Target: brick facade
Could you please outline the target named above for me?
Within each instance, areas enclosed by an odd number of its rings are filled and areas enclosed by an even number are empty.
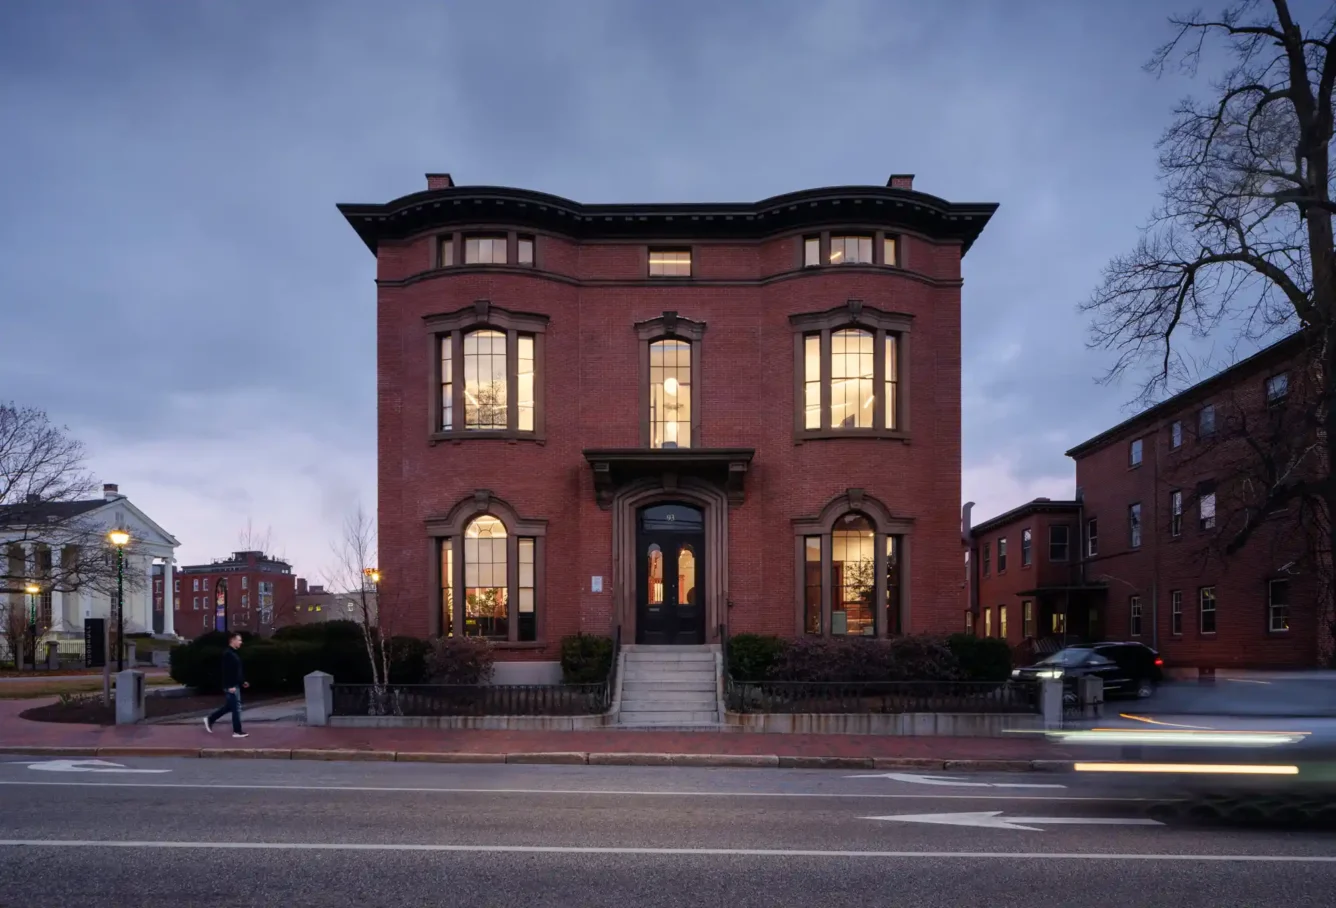
[[[873,515],[878,535],[901,534],[902,615],[888,615],[889,630],[955,630],[964,601],[960,579],[961,257],[995,206],[953,206],[903,185],[819,191],[739,206],[588,206],[527,192],[442,185],[383,206],[340,206],[377,256],[379,560],[382,621],[393,632],[426,636],[442,632],[439,537],[460,532],[474,514],[491,513],[538,536],[536,640],[502,640],[503,659],[554,659],[561,637],[578,632],[606,634],[635,622],[638,556],[627,523],[640,503],[680,500],[705,509],[717,542],[698,588],[706,593],[706,640],[717,640],[718,630],[794,635],[802,629],[798,521],[830,524],[848,511]],[[852,437],[800,438],[800,346],[792,319],[831,313],[832,325],[906,325],[900,373],[901,429]],[[532,436],[460,437],[440,433],[440,353],[434,325],[507,324],[523,318],[542,327],[537,384],[541,426]],[[668,451],[647,446],[643,338],[674,332],[698,337],[692,375],[697,413],[690,448]],[[804,238],[847,228],[849,234],[896,238],[896,261],[854,265],[804,268]],[[440,237],[499,232],[516,248],[517,236],[533,236],[535,265],[441,265]],[[647,253],[656,246],[691,250],[690,278],[656,279],[647,275]]]
[[[1266,494],[1265,458],[1285,464],[1307,445],[1302,425],[1311,387],[1298,337],[1289,338],[1072,449],[1078,501],[1069,503],[1067,517],[1078,530],[1072,545],[1083,557],[1068,571],[1017,586],[1013,577],[977,577],[981,606],[1035,596],[1058,604],[1071,602],[1067,631],[1076,639],[1132,639],[1156,647],[1170,669],[1308,667],[1319,663],[1331,647],[1319,568],[1305,539],[1297,504],[1275,511],[1236,552],[1225,549]],[[992,544],[995,573],[996,537],[1004,531],[1014,539],[1038,501],[973,529],[972,559],[980,559],[983,544]],[[1285,376],[1287,394],[1268,398],[1268,381],[1274,389],[1277,376]],[[1270,608],[1273,596],[1287,605],[1283,616]],[[1038,629],[1040,638],[1058,630],[1048,623]],[[1089,540],[1092,520],[1097,540],[1093,551]],[[1317,460],[1294,460],[1303,469]],[[1214,414],[1203,423],[1204,408]]]
[[[227,580],[226,603],[226,629],[268,635],[277,627],[295,622],[296,580],[289,564],[256,551],[244,551],[206,565],[183,565],[174,571],[175,630],[181,637],[194,638],[215,628],[216,596],[219,580]]]

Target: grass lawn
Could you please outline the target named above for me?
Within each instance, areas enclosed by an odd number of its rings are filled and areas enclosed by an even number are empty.
[[[0,683],[0,699],[25,699],[48,698],[63,693],[84,693],[102,690],[102,676],[97,676],[66,681],[12,683]],[[176,685],[175,681],[164,675],[146,677],[146,684],[151,687]],[[113,691],[115,687],[115,678],[113,674],[112,683]]]

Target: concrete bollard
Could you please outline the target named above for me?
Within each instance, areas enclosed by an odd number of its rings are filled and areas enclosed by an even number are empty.
[[[1063,724],[1063,705],[1064,683],[1062,679],[1048,679],[1040,682],[1040,699],[1044,728],[1050,730],[1061,729]]]
[[[116,708],[116,725],[137,724],[145,717],[146,686],[144,673],[128,669],[117,673],[115,694]]]
[[[1084,718],[1097,718],[1102,717],[1104,704],[1103,679],[1096,676],[1084,676],[1077,679],[1077,688],[1079,700]]]
[[[307,726],[327,726],[332,712],[332,692],[333,676],[316,670],[304,677],[306,721]]]
[[[125,665],[132,667],[137,664],[137,651],[135,641],[127,641],[125,647]]]
[[[58,644],[54,641],[49,641],[45,644],[46,650],[46,669],[53,671],[59,668]]]

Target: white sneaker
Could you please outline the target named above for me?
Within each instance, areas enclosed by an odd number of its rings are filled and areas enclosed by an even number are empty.
[[[213,731],[212,724],[209,717],[204,717],[203,721],[207,732],[212,733]]]
[[[248,733],[233,733],[232,738],[245,738],[249,736]]]

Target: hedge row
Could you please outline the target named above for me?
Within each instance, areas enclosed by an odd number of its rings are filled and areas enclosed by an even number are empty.
[[[929,635],[902,636],[883,640],[854,637],[805,637],[792,640],[743,633],[728,640],[729,674],[737,681],[846,682],[974,680],[978,681],[1002,681],[1008,678],[1012,669],[1010,650],[1004,640],[957,633],[948,637]]]

